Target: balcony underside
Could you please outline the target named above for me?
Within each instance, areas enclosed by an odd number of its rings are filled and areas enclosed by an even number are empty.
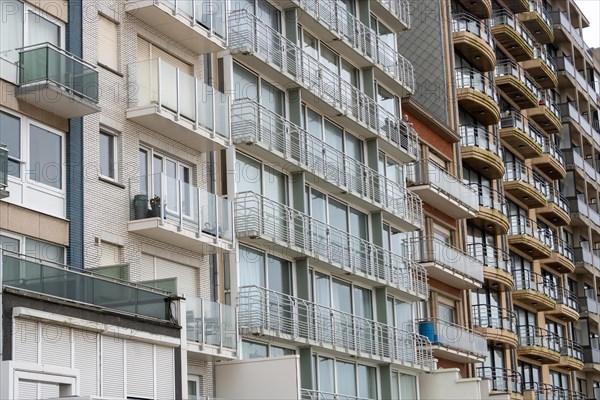
[[[530,7],[529,6],[529,1],[527,0],[504,0],[503,3],[514,13],[520,13],[529,11]]]
[[[176,225],[167,220],[161,221],[159,217],[128,221],[128,231],[139,234],[139,235],[181,248],[204,254],[213,254],[229,252],[233,250],[232,244],[226,241],[219,239],[212,235],[205,233],[198,234],[195,232],[186,228],[179,230]]]
[[[468,31],[458,31],[453,33],[453,39],[454,49],[459,52],[480,71],[485,72],[493,70],[496,64],[496,56],[493,48],[482,38]]]
[[[492,11],[492,4],[491,0],[458,0],[467,11],[481,19],[487,19],[491,17]]]
[[[238,358],[236,355],[236,351],[229,349],[221,348],[214,346],[203,344],[193,341],[188,340],[187,345],[187,356],[188,360],[213,362],[218,361],[223,361],[234,360]]]
[[[551,43],[554,41],[554,37],[553,28],[546,23],[539,12],[535,11],[531,11],[525,12],[519,14],[519,18],[528,30],[530,31],[534,38],[538,43],[545,44]]]
[[[374,0],[370,2],[370,7],[371,13],[375,15],[388,27],[394,32],[400,32],[409,29],[409,27],[404,21],[400,20],[397,16],[390,12],[386,5],[382,4],[379,0]]]
[[[566,89],[573,88],[577,89],[577,85],[576,78],[569,73],[565,71],[558,71],[557,74],[557,79],[559,84],[561,88],[563,87]]]
[[[50,81],[34,83],[17,87],[15,93],[17,99],[49,112],[63,118],[73,118],[86,116],[100,111],[100,107],[92,101],[81,97],[73,93]]]
[[[519,33],[507,24],[498,24],[491,28],[497,43],[502,45],[513,57],[517,61],[522,61],[529,60],[534,58],[534,50]]]
[[[538,105],[537,107],[528,109],[523,112],[529,118],[536,122],[544,131],[550,134],[559,134],[562,130],[562,123],[560,119],[553,114],[551,110],[547,106],[543,105]]]
[[[489,179],[499,179],[503,177],[505,173],[505,167],[501,158],[493,152],[484,148],[476,146],[461,146],[461,158],[464,164],[469,166],[476,170],[481,172],[483,176]]]
[[[551,249],[535,238],[531,236],[523,234],[518,234],[514,235],[508,235],[508,244],[521,251],[534,259],[542,259],[549,258],[552,253]]]
[[[512,295],[514,300],[525,304],[534,308],[538,311],[545,311],[553,309],[556,305],[556,301],[543,293],[536,290],[527,289],[525,290],[513,290]]]
[[[532,60],[523,61],[521,65],[538,84],[541,88],[546,89],[556,88],[558,85],[558,79],[556,75],[548,65],[540,58],[536,58]]]
[[[585,372],[596,373],[600,373],[600,363],[585,363],[584,366],[583,371]]]
[[[539,362],[542,364],[554,364],[560,362],[560,353],[552,350],[548,348],[540,346],[526,346],[520,345],[517,349],[517,355],[520,357],[525,357]]]
[[[506,329],[490,328],[475,327],[473,330],[483,335],[488,341],[492,341],[502,343],[507,347],[513,349],[517,348],[518,343],[518,339],[516,334]]]
[[[545,207],[547,204],[547,200],[546,196],[538,191],[534,186],[519,180],[512,181],[504,181],[504,187],[505,193],[509,194],[520,201],[527,205],[528,208],[534,208]]]
[[[503,235],[507,233],[509,226],[509,222],[507,216],[498,210],[493,209],[486,207],[481,207],[475,218],[470,220],[474,225],[490,233]]]
[[[473,289],[480,288],[483,283],[474,278],[464,274],[456,270],[436,262],[423,262],[419,264],[426,268],[428,276],[458,289]]]
[[[483,355],[478,355],[473,353],[469,353],[461,350],[455,349],[450,346],[439,344],[434,343],[432,347],[433,352],[433,356],[439,359],[444,359],[453,361],[461,363],[476,363],[483,362],[487,356]]]
[[[497,283],[502,287],[508,289],[512,289],[514,284],[514,279],[511,273],[502,269],[484,266],[483,273],[484,271],[484,279],[487,281],[491,281]]]
[[[135,108],[126,110],[126,118],[135,122],[153,131],[161,134],[198,151],[203,152],[225,150],[228,146],[229,140],[221,136],[216,134],[212,137],[212,133],[208,130],[200,126],[196,127],[194,123],[182,117],[177,118],[176,114],[163,107],[159,107],[155,105]]]
[[[532,166],[536,167],[548,176],[553,180],[562,179],[566,178],[566,174],[567,174],[565,166],[557,159],[548,153],[544,153],[542,156],[534,158],[530,160]]]
[[[434,207],[445,214],[453,218],[459,219],[470,218],[476,215],[477,210],[472,209],[461,203],[449,197],[444,193],[437,190],[434,186],[426,184],[426,185],[411,186],[410,189],[414,192],[426,203]]]
[[[560,357],[560,361],[556,364],[554,365],[555,367],[564,368],[571,370],[581,371],[583,369],[584,365],[582,361],[572,357],[564,355]]]
[[[153,28],[181,44],[187,48],[198,54],[202,54],[218,52],[226,49],[226,44],[224,40],[213,34],[206,28],[198,23],[182,15],[173,13],[172,9],[165,4],[154,0],[138,0],[128,2],[125,8],[134,17],[141,20]]]
[[[565,273],[571,273],[575,271],[575,264],[568,258],[558,252],[552,251],[551,256],[548,258],[542,261],[543,264],[553,269],[562,274]]]
[[[525,109],[537,107],[539,101],[535,93],[533,93],[518,77],[511,75],[496,76],[496,86],[521,109]]]
[[[555,308],[551,310],[545,312],[546,315],[550,315],[562,319],[567,320],[571,322],[575,322],[579,320],[579,313],[574,309],[564,304],[557,304]]]
[[[565,226],[570,224],[571,220],[570,215],[556,204],[553,202],[549,202],[548,205],[542,208],[538,208],[536,211],[537,215],[542,217],[551,222],[557,226]]]
[[[515,127],[511,128],[504,128],[499,130],[499,134],[500,138],[527,159],[542,156],[543,152],[541,145],[534,140],[529,134]]]
[[[460,107],[464,108],[468,112],[474,116],[478,120],[486,125],[493,125],[497,124],[500,118],[500,110],[498,104],[490,97],[478,90],[471,88],[457,88],[457,99]]]

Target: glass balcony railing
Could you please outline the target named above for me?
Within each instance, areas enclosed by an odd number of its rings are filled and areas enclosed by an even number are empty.
[[[498,96],[493,81],[485,74],[474,68],[463,67],[461,68],[456,68],[455,71],[457,86],[458,89],[473,89],[484,94],[498,104]]]
[[[0,190],[5,190],[8,185],[8,150],[5,145],[0,144]]]
[[[551,70],[553,74],[557,75],[557,69],[555,61],[553,57],[548,54],[544,47],[538,46],[536,45],[534,48],[534,58],[539,59]]]
[[[506,170],[504,180],[506,182],[518,181],[523,182],[535,188],[542,195],[547,198],[550,193],[550,187],[548,182],[544,180],[541,176],[528,167],[523,163],[519,161],[513,162],[505,162]]]
[[[244,192],[236,194],[235,209],[235,223],[238,236],[264,237],[290,249],[340,267],[378,282],[383,281],[408,293],[412,293],[420,297],[427,297],[428,292],[427,273],[423,267],[411,260],[377,246],[365,239],[357,237],[324,222],[253,192]]]
[[[586,294],[586,296],[580,297],[579,300],[581,307],[581,311],[584,312],[589,312],[587,313],[598,315],[600,312],[600,308],[597,301]],[[593,292],[591,295],[593,296]]]
[[[129,315],[135,315],[167,321],[171,321],[177,315],[171,315],[171,303],[176,300],[170,297],[169,293],[143,286],[87,272],[83,269],[72,268],[64,265],[48,262],[4,250],[1,255],[2,279],[3,286],[53,297]]]
[[[19,86],[34,84],[47,83],[54,84],[66,92],[95,104],[98,103],[99,97],[98,71],[94,66],[63,50],[49,43],[45,43],[22,48],[19,54]]]
[[[581,310],[579,299],[576,294],[576,293],[566,288],[558,286],[559,295],[557,300],[557,304],[561,304],[566,306],[578,312],[578,314]]]
[[[560,121],[561,119],[561,113],[559,107],[549,91],[550,90],[545,90],[547,91],[542,91],[539,100],[539,105],[547,107],[554,116]]]
[[[491,367],[477,367],[476,369],[477,377],[491,380],[491,387],[492,391],[518,393],[522,393],[522,381],[520,373],[516,371],[503,368]]]
[[[496,78],[504,76],[512,76],[518,79],[538,100],[541,96],[541,91],[537,84],[525,69],[522,68],[518,63],[514,61],[509,59],[499,60],[497,63],[495,73]]]
[[[362,124],[377,136],[414,158],[418,158],[419,148],[417,135],[414,129],[398,115],[390,112],[355,86],[343,79],[338,72],[322,63],[278,32],[268,26],[259,18],[243,10],[229,14],[229,47],[257,54],[268,64],[283,72],[312,93],[321,101],[329,105],[346,116]]]
[[[519,346],[536,347],[542,347],[559,354],[561,350],[561,338],[557,335],[542,328],[531,325],[519,325],[517,327],[519,342]]]
[[[564,167],[566,166],[563,152],[560,149],[557,144],[553,142],[550,138],[544,136],[543,141],[542,150],[543,154],[549,154],[553,158],[558,161],[558,163]]]
[[[379,204],[394,214],[416,226],[423,226],[422,202],[419,197],[401,184],[385,177],[362,163],[350,157],[340,149],[331,146],[283,117],[248,99],[235,100],[232,106],[232,133],[234,142],[258,142],[311,172],[349,192],[371,200],[374,204]]]
[[[301,400],[335,400],[369,400],[369,398],[361,397],[350,395],[330,392],[317,390],[307,389],[301,389]]]
[[[467,244],[468,254],[482,262],[483,265],[487,267],[499,269],[509,273],[512,271],[512,262],[508,253],[499,248],[481,243]]]
[[[535,143],[541,147],[543,146],[543,141],[544,135],[536,128],[532,124],[529,119],[519,112],[515,110],[511,110],[509,111],[503,112],[500,120],[500,129],[515,128],[527,134]]]
[[[197,342],[202,344],[237,351],[237,331],[236,311],[234,307],[227,305],[214,302],[208,300],[188,297],[186,300],[186,322],[187,340]]]
[[[502,153],[500,141],[496,134],[482,126],[472,125],[461,125],[459,129],[461,136],[461,146],[465,147],[468,146],[476,146],[490,151],[500,157]]]
[[[419,333],[428,338],[433,345],[439,345],[478,356],[479,357],[485,357],[487,354],[487,341],[485,337],[465,327],[437,318],[422,319],[417,321],[419,328]]]
[[[213,33],[225,39],[227,34],[225,20],[225,1],[219,0],[212,0],[209,2],[198,0],[165,0],[160,3],[166,3],[168,7],[172,10],[173,15],[179,15],[189,20],[191,25],[198,24],[208,29],[211,34]]]
[[[538,13],[546,25],[551,28],[552,26],[552,20],[549,14],[539,0],[530,0],[529,5],[530,3],[530,11],[534,11]]]
[[[571,212],[569,201],[555,188],[550,185],[547,196],[548,198],[548,202],[556,204],[559,208],[568,214],[572,213]]]
[[[130,198],[130,221],[151,218],[160,218],[161,222],[167,222],[176,226],[179,231],[186,230],[220,239],[231,243],[233,239],[233,202],[223,197],[218,196],[205,190],[164,174],[155,174],[146,176],[131,178],[129,182]]]
[[[587,363],[600,364],[600,348],[598,344],[598,339],[597,338],[590,340],[590,346],[586,346],[584,349],[584,362]]]
[[[496,26],[505,25],[509,27],[517,33],[527,44],[529,48],[533,51],[534,46],[534,42],[527,29],[523,25],[521,21],[517,18],[509,11],[504,9],[493,12],[492,21],[492,26]]]
[[[542,243],[542,244],[551,249],[554,245],[554,236],[552,232],[549,228],[539,227],[538,226],[536,221],[520,215],[514,215],[509,217],[510,225],[508,235],[523,235],[531,237]]]
[[[475,16],[469,13],[453,13],[452,17],[453,23],[453,32],[469,32],[484,40],[490,47],[494,48],[496,43],[487,23]]]
[[[201,127],[226,139],[230,138],[229,124],[230,126],[230,106],[228,97],[201,81],[159,58],[136,62],[128,65],[128,74],[129,90],[128,107],[133,108],[149,106],[156,106],[160,110],[164,108],[174,114],[176,120],[182,118],[193,124],[195,129]]]
[[[428,339],[424,336],[353,314],[340,311],[336,309],[282,293],[256,286],[244,286],[239,289],[238,308],[239,327],[241,332],[266,334],[278,337],[286,337],[294,341],[311,343],[317,346],[332,347],[345,352],[379,360],[385,357],[390,363],[408,364],[420,369],[429,370],[433,368],[433,358],[431,344]]]
[[[477,191],[479,198],[479,206],[489,208],[497,211],[507,216],[508,207],[507,209],[507,202],[505,196],[500,193],[496,190],[474,183],[468,185]]]
[[[557,300],[558,296],[558,288],[550,281],[539,274],[528,270],[513,270],[512,272],[515,284],[515,290],[530,290],[538,292],[553,300]]]
[[[475,327],[486,328],[492,328],[505,330],[516,333],[516,325],[517,321],[516,314],[510,310],[492,305],[483,304],[473,305],[473,324]]]

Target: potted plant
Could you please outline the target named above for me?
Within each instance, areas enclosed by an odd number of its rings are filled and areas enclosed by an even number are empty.
[[[161,213],[161,199],[159,196],[155,196],[150,199],[151,210],[150,211],[150,217],[160,217]]]

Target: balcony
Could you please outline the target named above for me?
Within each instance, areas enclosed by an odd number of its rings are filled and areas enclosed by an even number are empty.
[[[558,107],[554,101],[547,92],[543,92],[538,102],[538,106],[537,107],[524,110],[524,114],[529,118],[536,122],[547,134],[559,134],[562,130],[562,126],[561,115]]]
[[[492,4],[491,0],[458,0],[461,5],[470,13],[481,19],[486,19],[490,18],[492,11]]]
[[[571,220],[570,215],[570,209],[569,202],[555,187],[549,187],[547,198],[548,202],[547,206],[540,208],[536,210],[538,216],[541,216],[550,222],[557,226],[564,226],[569,225]]]
[[[430,160],[424,159],[411,164],[406,165],[407,182],[408,182],[412,191],[418,194],[423,201],[448,215],[448,216],[459,219],[473,217],[479,208],[478,197],[477,193],[471,188],[467,186],[460,180],[447,172],[437,164]]]
[[[543,137],[542,156],[536,158],[530,159],[531,165],[536,167],[554,180],[559,179],[564,179],[566,176],[566,162],[563,153],[550,137]]]
[[[492,35],[486,22],[469,13],[456,13],[452,15],[453,21],[453,41],[454,49],[461,53],[465,58],[479,70],[485,72],[493,70],[496,64],[496,56],[494,51],[495,43]]]
[[[566,149],[562,149],[563,153],[565,157],[566,168],[568,171],[571,170],[573,171],[583,179],[585,178],[585,162],[582,157],[580,153],[581,149],[579,148],[571,148]]]
[[[276,250],[291,257],[308,257],[323,268],[338,273],[343,272],[354,275],[355,280],[371,285],[382,284],[390,286],[389,290],[398,294],[415,300],[428,298],[427,274],[424,268],[411,260],[393,253],[373,244],[367,240],[359,238],[284,205],[252,192],[237,193],[235,205],[235,222],[237,237],[242,241]]]
[[[399,183],[383,176],[378,172],[349,156],[339,149],[329,145],[283,117],[248,99],[235,100],[232,106],[232,121],[231,126],[233,142],[238,146],[262,159],[277,165],[285,165],[287,170],[291,172],[304,171],[310,181],[314,182],[343,199],[357,203],[363,208],[371,212],[383,211],[384,218],[400,228],[407,230],[421,229],[423,225],[422,203],[418,196],[403,186],[403,182]]]
[[[492,392],[491,394],[509,393],[511,398],[521,398],[522,390],[522,380],[519,372],[503,368],[495,367],[476,367],[476,375],[483,380],[490,380],[490,388]]]
[[[420,263],[426,269],[428,276],[457,288],[464,289],[468,289],[479,288],[483,282],[483,274],[482,263],[459,249],[451,245],[433,237],[421,237],[408,243],[413,260]]]
[[[496,80],[496,86],[521,109],[534,108],[538,106],[538,100],[541,96],[541,92],[535,81],[531,77],[526,70],[522,68],[519,64],[510,59],[498,61],[495,72]]]
[[[586,228],[590,226],[594,223],[592,219],[592,210],[588,204],[584,200],[579,197],[574,198],[569,198],[571,213],[572,225]]]
[[[529,0],[529,10],[518,15],[519,18],[525,26],[532,34],[537,42],[543,44],[547,44],[552,43],[554,39],[553,26],[550,16],[539,0]]]
[[[2,286],[32,293],[36,296],[46,296],[82,306],[119,314],[153,319],[168,322],[177,316],[171,315],[171,306],[177,306],[171,303],[176,301],[169,293],[143,286],[91,273],[79,268],[74,268],[64,265],[47,262],[4,250],[0,261],[2,272]]]
[[[579,247],[574,247],[574,257],[576,272],[582,274],[588,273],[592,275],[594,274],[595,265],[594,260],[594,255],[588,248],[586,243],[582,242]]]
[[[244,286],[239,289],[238,306],[239,327],[241,335],[258,335],[290,343],[302,344],[337,352],[342,355],[388,363],[422,371],[430,371],[434,368],[431,343],[426,337],[349,313],[302,299],[256,286]]]
[[[187,297],[185,301],[186,303],[186,327],[188,359],[194,360],[211,361],[229,360],[237,358],[238,347],[236,309],[231,306],[202,299]]]
[[[513,198],[523,203],[529,208],[547,207],[547,199],[549,192],[549,186],[547,182],[523,163],[519,162],[507,162],[506,165],[507,170],[504,179],[504,190],[506,194],[510,194]]]
[[[526,270],[514,270],[513,273],[515,284],[514,290],[512,294],[514,300],[532,307],[538,311],[546,311],[554,309],[556,305],[558,294],[556,286],[548,280],[543,278],[540,274]]]
[[[233,203],[229,200],[164,174],[156,174],[129,179],[129,188],[130,220],[128,224],[128,231],[165,243],[192,251],[207,254],[229,252],[233,250]],[[149,188],[154,195],[148,196]]]
[[[366,139],[380,138],[379,146],[384,151],[392,153],[403,162],[415,161],[419,156],[418,138],[413,128],[399,116],[389,112],[370,97],[356,87],[346,81],[337,73],[311,56],[301,48],[287,39],[280,33],[272,29],[254,15],[242,10],[231,13],[229,19],[229,42],[232,55],[249,66],[263,71],[283,87],[299,87],[302,99],[335,121],[342,123],[350,129],[362,133]]]
[[[483,73],[473,68],[468,68],[456,68],[455,71],[457,86],[457,98],[459,105],[472,115],[479,121],[485,125],[489,126],[498,123],[500,116],[500,110],[498,104],[499,99],[493,82]]]
[[[532,39],[520,20],[517,19],[513,14],[506,10],[494,12],[492,19],[492,31],[498,44],[502,45],[511,56],[517,61],[525,61],[534,58],[534,44]]]
[[[591,341],[590,346],[586,346],[583,351],[584,361],[584,372],[600,372],[600,349],[598,345],[598,340],[596,339]],[[595,399],[599,399],[596,396]]]
[[[586,400],[589,398],[585,394],[578,392],[543,383],[532,382],[530,387],[525,389],[524,399],[543,400]]]
[[[479,210],[475,218],[471,219],[471,222],[482,229],[494,234],[506,234],[509,226],[507,215],[507,205],[506,198],[501,194],[495,190],[484,186],[480,186],[476,184],[471,184],[471,187],[477,191],[479,196]]]
[[[525,158],[534,158],[542,155],[543,140],[543,136],[530,122],[526,117],[517,111],[507,111],[502,113],[502,117],[500,121],[500,127],[499,134],[500,138],[519,153]]]
[[[219,0],[208,3],[198,0],[132,0],[125,3],[125,10],[138,19],[194,52],[198,54],[212,53],[225,50],[227,45],[225,22],[225,2]]]
[[[0,200],[9,196],[9,192],[7,191],[8,185],[8,150],[5,145],[0,144]]]
[[[481,243],[467,244],[468,254],[482,263],[484,267],[483,272],[485,280],[490,280],[498,284],[507,289],[512,290],[514,285],[514,280],[511,273],[512,265],[509,255],[501,249]]]
[[[525,69],[541,88],[546,90],[558,87],[557,69],[554,61],[544,48],[537,46],[534,49],[534,59],[521,62],[521,66]]]
[[[465,327],[436,318],[429,318],[417,321],[420,334],[428,338],[432,344],[434,357],[465,363],[483,362],[487,355],[487,342],[485,338],[479,334]]]
[[[482,304],[473,306],[473,325],[476,331],[483,334],[486,339],[499,342],[511,348],[516,348],[518,343],[516,325],[517,321],[516,316],[511,310],[491,305]]]
[[[584,365],[583,349],[581,345],[569,339],[561,338],[561,356],[558,365],[562,367],[571,369],[579,371],[583,369]]]
[[[410,28],[411,22],[410,7],[409,0],[401,0],[397,1],[391,0],[375,0],[370,3],[370,11],[376,15],[380,19],[394,32],[399,32]]]
[[[576,106],[575,102],[569,102],[567,103],[560,104],[561,114],[562,118],[562,122],[568,124],[568,128],[571,130],[570,135],[576,135],[579,133],[583,134],[584,132],[580,124],[581,117],[578,112]]]
[[[463,163],[481,172],[483,176],[489,179],[497,179],[502,177],[505,173],[504,164],[501,155],[501,145],[497,136],[492,132],[485,129],[485,127],[473,125],[460,125],[461,143],[461,156]]]
[[[44,43],[21,49],[19,53],[19,72],[18,87],[15,94],[18,99],[63,118],[74,118],[86,116],[100,111],[98,91],[99,91],[98,74],[96,67],[80,59],[72,54],[49,43]]]
[[[343,3],[333,0],[285,0],[283,6],[285,10],[288,1],[292,7],[299,6],[301,11],[297,13],[298,19],[300,24],[311,31],[323,41],[340,54],[344,54],[359,68],[375,67],[373,70],[375,79],[402,97],[406,97],[414,92],[415,88],[414,72],[412,64],[396,50],[395,46],[385,42],[378,34],[347,10]],[[407,21],[410,15],[406,15]]]
[[[518,357],[524,357],[546,364],[554,364],[560,362],[561,348],[560,337],[544,329],[531,325],[520,325],[517,327],[519,339],[519,346],[517,350]]]
[[[580,303],[581,307],[581,318],[588,318],[596,324],[594,325],[600,325],[600,317],[599,315],[600,311],[600,307],[597,301],[590,297],[586,292],[586,296],[580,297],[579,298]],[[593,292],[591,295],[593,296]]]
[[[564,57],[559,57],[555,60],[557,68],[557,75],[558,81],[560,85],[566,88],[571,88],[575,89],[577,87],[576,78],[576,71],[574,66],[572,63],[571,58],[567,56],[562,56]]]
[[[519,215],[510,216],[510,228],[508,234],[508,244],[513,247],[523,252],[534,259],[544,259],[551,256],[554,239],[551,230],[546,228],[539,228],[536,221],[530,219]]]
[[[546,311],[546,315],[551,315],[566,321],[576,322],[579,319],[580,307],[579,299],[575,293],[565,288],[558,286],[558,295],[556,308],[552,310]]]
[[[573,247],[561,239],[555,237],[553,246],[552,247],[552,254],[550,258],[542,261],[543,264],[554,269],[560,273],[572,273],[575,269],[575,256]]]
[[[521,13],[526,12],[530,10],[530,6],[529,4],[530,0],[505,0],[504,3],[505,6],[514,13]]]
[[[143,126],[201,152],[205,152],[226,149],[230,143],[229,118],[229,100],[225,95],[161,59],[153,59],[134,63],[128,65],[129,100],[125,117]]]

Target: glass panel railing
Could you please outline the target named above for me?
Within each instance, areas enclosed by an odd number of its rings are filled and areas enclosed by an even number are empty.
[[[568,214],[572,213],[571,212],[569,202],[557,189],[553,187],[549,187],[548,197],[548,201],[555,204],[562,210]]]
[[[187,339],[199,343],[232,350],[237,350],[237,332],[235,308],[231,306],[214,302],[208,300],[195,298],[186,298],[186,319]]]
[[[507,330],[516,334],[516,325],[517,321],[516,316],[513,312],[507,309],[491,305],[483,304],[473,305],[473,323],[475,327],[488,328],[493,328]]]
[[[568,74],[573,78],[575,78],[575,68],[571,61],[570,57],[566,56],[562,56],[564,57],[559,57],[555,59],[556,64],[558,72],[559,71],[564,71]]]
[[[5,190],[8,185],[8,150],[5,145],[0,144],[0,190]]]
[[[525,133],[539,146],[543,146],[543,141],[544,135],[531,123],[530,119],[526,117],[518,111],[514,110],[509,110],[502,113],[500,121],[500,129],[515,128]]]
[[[548,54],[547,50],[543,47],[536,45],[534,48],[534,57],[541,60],[555,75],[557,73],[557,69],[555,61],[553,57]]]
[[[487,356],[487,341],[485,337],[465,327],[437,318],[422,319],[417,321],[419,328],[419,333],[428,338],[433,345],[440,345],[479,356]]]
[[[469,32],[479,37],[488,43],[491,47],[495,47],[495,42],[493,36],[490,31],[488,24],[477,17],[469,13],[464,12],[462,13],[452,13],[453,27],[453,32],[462,32],[464,31]]]
[[[520,161],[516,161],[514,162],[505,162],[506,170],[504,178],[505,182],[518,181],[523,182],[533,187],[544,196],[547,197],[550,191],[549,183],[543,179],[540,175],[536,173],[530,168]]]
[[[534,238],[549,248],[552,249],[554,245],[554,236],[551,229],[539,226],[536,221],[520,215],[514,215],[509,217],[510,225],[508,235],[525,235]]]
[[[498,95],[492,80],[485,74],[476,69],[467,67],[462,67],[460,68],[455,68],[455,73],[457,85],[457,88],[462,89],[474,89],[484,94],[497,103],[498,101]]]
[[[512,274],[514,279],[515,290],[530,290],[538,292],[554,300],[558,300],[559,292],[558,287],[552,282],[541,275],[528,270],[513,270]]]
[[[504,25],[508,26],[514,30],[523,39],[524,39],[528,46],[533,51],[534,46],[534,42],[527,29],[523,26],[522,22],[506,9],[502,9],[494,12],[492,18],[492,26],[497,26]]]
[[[461,135],[461,146],[476,146],[490,151],[500,157],[502,153],[499,139],[496,134],[482,126],[472,125],[462,125],[458,128]]]
[[[539,0],[530,0],[529,5],[530,3],[530,11],[534,11],[538,13],[546,25],[550,28],[552,27],[552,20],[549,14]]]
[[[22,48],[19,54],[19,85],[24,85],[49,82],[68,92],[94,103],[98,103],[99,97],[98,71],[94,66],[59,48],[49,43],[45,43]]]
[[[527,87],[528,90],[534,95],[536,99],[539,99],[541,95],[541,91],[537,84],[525,69],[524,69],[516,62],[512,60],[507,59],[503,60],[499,60],[497,63],[495,73],[496,78],[503,76],[512,76],[516,78]]]
[[[556,353],[560,353],[561,349],[561,338],[557,335],[545,329],[530,325],[519,325],[517,328],[519,342],[519,346],[536,347],[542,347]]]
[[[177,316],[170,315],[170,304],[173,300],[168,293],[159,290],[90,273],[82,269],[71,268],[67,266],[48,262],[4,250],[1,255],[2,269],[2,285],[18,289],[42,294],[119,312],[164,320],[168,321]]]
[[[578,314],[581,310],[579,299],[576,294],[576,293],[566,288],[558,286],[559,295],[557,300],[557,304],[561,304],[566,306],[578,312]]]
[[[561,355],[576,359],[580,361],[584,361],[583,353],[583,349],[581,345],[577,343],[572,340],[564,338],[561,338]]]
[[[226,38],[225,9],[225,1],[221,0],[212,0],[208,1],[200,0],[166,0],[161,2],[167,4],[172,11],[174,15],[179,15],[190,20],[191,25],[197,24],[202,26],[207,29],[210,33],[214,33],[222,38]]]
[[[491,188],[474,183],[468,185],[478,193],[479,199],[479,206],[489,208],[493,210],[496,210],[505,215],[507,215],[508,208],[507,207],[507,202],[505,196],[500,193],[496,190]]]

